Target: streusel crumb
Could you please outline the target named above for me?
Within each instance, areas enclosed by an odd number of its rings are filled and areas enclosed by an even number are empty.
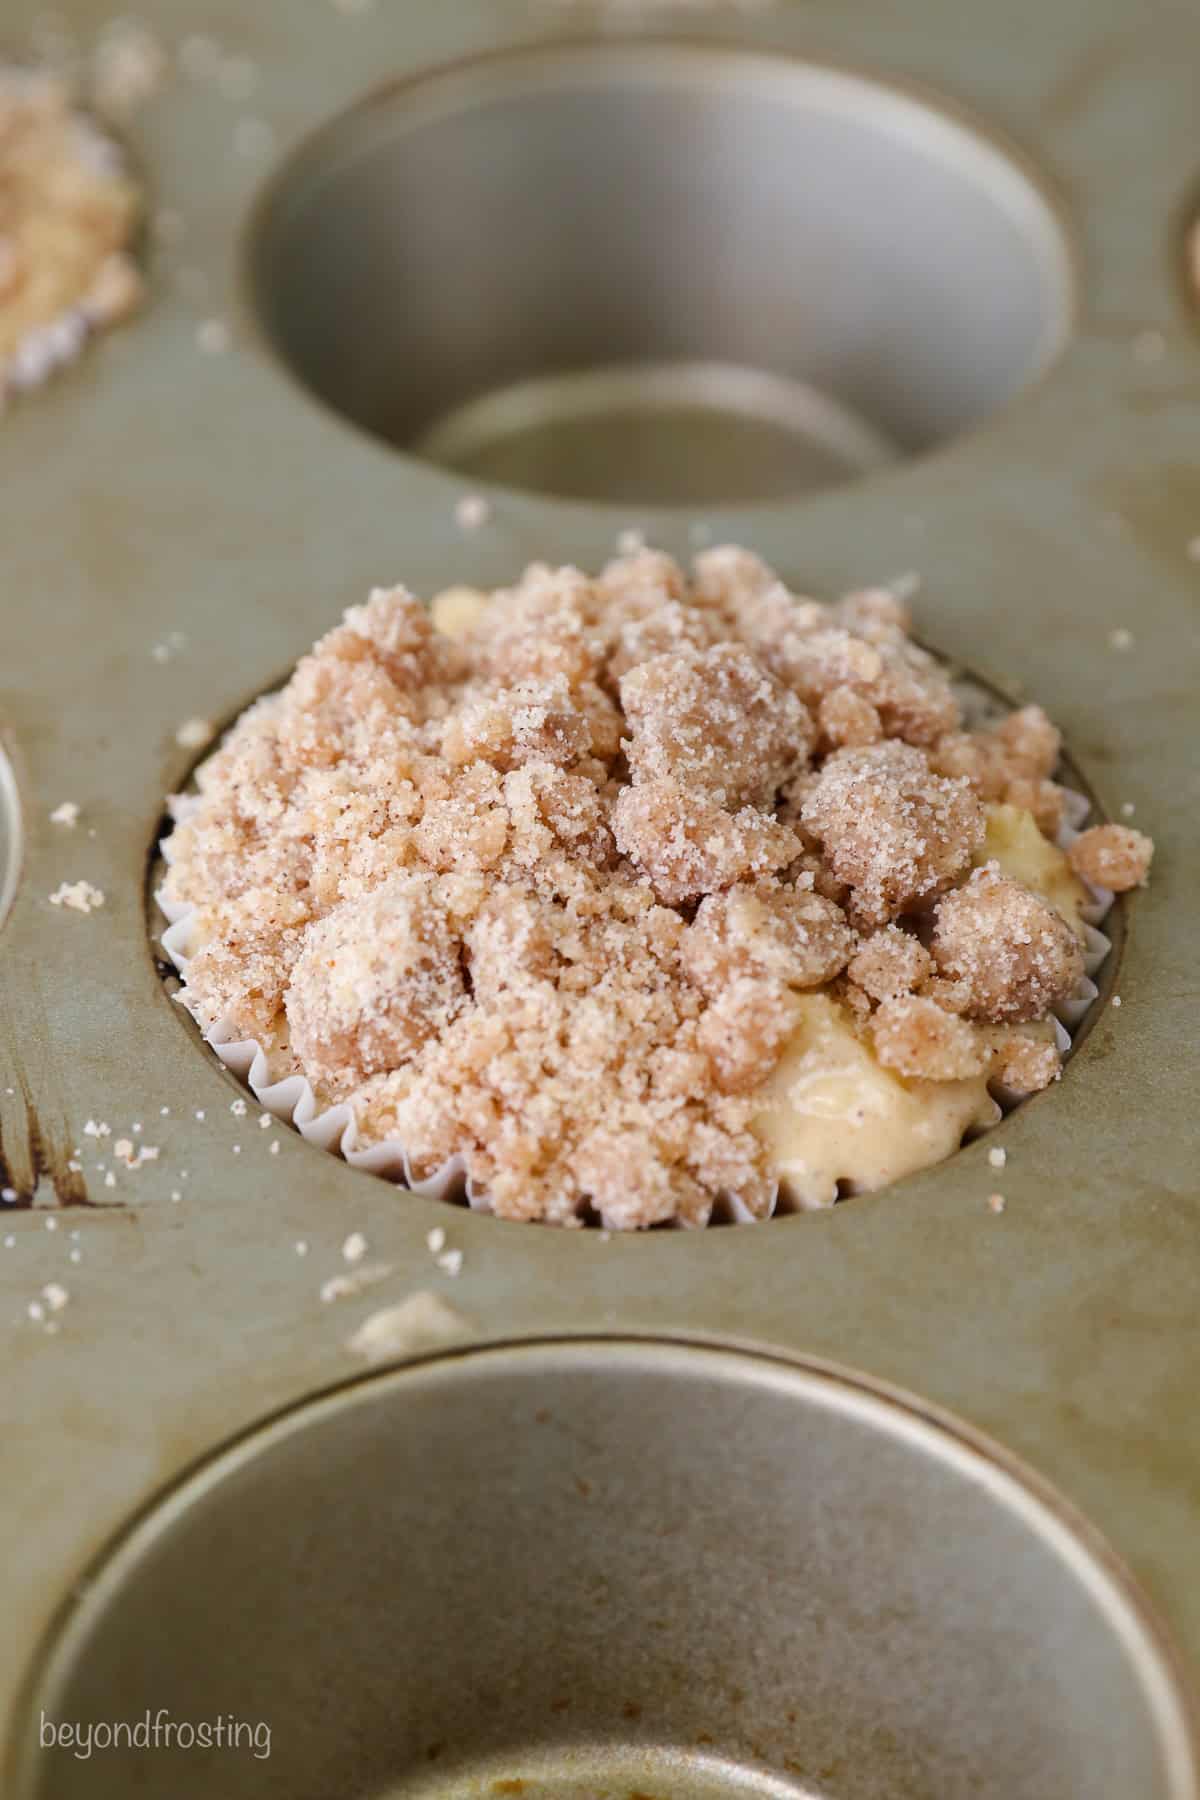
[[[810,1069],[795,1053],[802,1022],[842,1057],[826,1099],[855,1130],[857,1180],[943,1154],[958,1122],[988,1118],[987,1078],[1024,1093],[1053,1080],[1060,1061],[1046,1017],[1083,971],[1077,936],[1044,897],[985,866],[985,808],[1006,800],[1053,861],[1031,818],[1058,818],[1057,732],[1034,707],[981,734],[965,732],[944,672],[908,638],[908,604],[887,589],[864,589],[832,607],[794,594],[751,552],[724,546],[700,555],[691,581],[670,557],[644,548],[615,559],[596,577],[537,564],[505,591],[445,590],[430,612],[403,588],[378,589],[317,644],[281,692],[254,705],[197,772],[197,797],[174,831],[167,896],[191,913],[186,996],[200,1020],[260,1041],[276,1074],[304,1073],[320,1105],[346,1104],[362,1145],[398,1140],[418,1177],[460,1157],[473,1186],[502,1217],[627,1228],[768,1215],[789,1170],[774,1166],[761,1123],[768,1084],[795,1063],[786,1091]],[[874,1104],[906,1124],[904,1155],[866,1154],[863,1123]],[[786,1137],[789,1156],[804,1160],[803,1107]],[[937,1093],[940,1125],[922,1150],[921,1122]],[[864,1112],[854,1095],[871,1070],[874,1099]],[[832,1156],[825,1119],[821,1169]]]
[[[913,995],[883,1001],[873,1018],[873,1034],[876,1053],[881,1064],[909,1077],[937,1081],[953,1081],[979,1074],[988,1064],[987,1052],[968,1021],[943,1011],[933,1000]]]
[[[1077,988],[1085,971],[1078,938],[1053,906],[1001,873],[991,862],[973,873],[969,881],[938,903],[932,947],[939,971],[966,985],[968,998],[966,1010],[971,1017],[994,1022],[1028,1022],[1042,1017]]]
[[[918,988],[932,970],[932,958],[916,936],[892,923],[864,939],[850,962],[848,972],[852,981],[876,1001],[896,1000]]]
[[[1068,849],[1068,859],[1077,874],[1092,885],[1123,893],[1146,883],[1154,851],[1153,840],[1132,828],[1114,824],[1105,824],[1083,831]]]
[[[829,757],[801,805],[801,822],[817,841],[833,874],[850,888],[849,910],[853,921],[865,926],[882,924],[936,896],[966,871],[984,834],[984,815],[965,781],[935,775],[923,750],[903,742],[891,740],[867,748],[837,751]]]

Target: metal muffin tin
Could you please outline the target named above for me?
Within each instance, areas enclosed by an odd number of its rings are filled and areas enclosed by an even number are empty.
[[[1195,1016],[1188,979],[1195,802],[1198,343],[1178,274],[1200,49],[1200,15],[1140,19],[1125,5],[798,5],[736,14],[546,5],[380,9],[146,0],[141,15],[171,45],[204,33],[254,61],[261,83],[246,100],[183,79],[129,127],[155,206],[179,209],[187,236],[152,267],[149,309],[0,425],[0,1137],[6,1377],[0,1690],[6,1795],[182,1794],[691,1793],[1195,1797],[1200,1666],[1200,1453]],[[166,991],[146,885],[166,792],[186,781],[185,718],[231,719],[373,582],[497,585],[534,557],[598,566],[628,527],[685,557],[704,540],[746,542],[814,593],[917,569],[921,635],[1009,695],[1042,700],[1103,809],[1154,833],[1154,883],[1119,910],[1100,1003],[1062,1082],[950,1161],[880,1195],[757,1227],[624,1238],[513,1226],[403,1194],[257,1121]],[[817,146],[831,214],[869,220],[875,281],[911,293],[913,220],[875,206],[854,173],[857,149],[752,125],[746,82],[787,83],[787,60],[877,80],[863,129],[924,99],[942,111],[914,140],[925,155],[966,129],[992,147],[954,163],[964,182],[1005,155],[1051,199],[1016,212],[1025,273],[1006,268],[969,192],[932,289],[960,297],[923,342],[942,423],[884,403],[879,378],[833,385],[904,456],[860,482],[726,506],[711,468],[702,507],[580,503],[494,486],[488,523],[465,532],[454,511],[486,465],[541,481],[545,447],[488,463],[494,438],[448,440],[470,480],[392,448],[454,414],[456,357],[489,312],[489,281],[445,296],[472,331],[421,339],[396,321],[403,295],[439,329],[438,287],[468,274],[481,219],[450,206],[416,232],[400,278],[338,315],[334,288],[297,307],[279,221],[311,204],[313,157],[350,154],[362,119],[310,137],[386,79],[383,116],[409,131],[421,71],[485,57],[485,86],[517,48],[595,43],[606,96],[531,129],[529,184],[575,181],[617,120],[613,79],[642,85],[631,141],[672,141],[645,88],[654,59],[697,110],[719,105],[761,212],[788,147]],[[737,209],[705,188],[714,154],[676,224],[683,263],[654,271],[652,323],[621,342],[628,359],[734,360],[737,288],[705,282]],[[38,1720],[139,1716],[146,1707],[269,1721],[273,1754],[40,1750]],[[428,1288],[458,1312],[462,1343],[366,1377],[345,1343],[370,1312]],[[957,315],[992,283],[1022,280],[1033,325],[973,384],[970,363],[996,341]],[[482,376],[502,397],[555,370],[567,314],[546,304],[528,368],[498,355]],[[358,1297],[320,1302],[352,1230],[393,1274]],[[483,274],[515,307],[521,290],[494,218]],[[86,918],[48,904],[60,882],[86,878],[107,900]],[[249,114],[275,129],[272,158],[238,155],[233,130]],[[130,1174],[111,1155],[136,1120],[160,1157]],[[426,395],[422,414],[372,412],[374,383]],[[670,183],[650,174],[632,215],[669,220]],[[362,268],[318,205],[313,251]],[[744,256],[740,279],[775,320],[774,275]],[[70,1291],[49,1332],[26,1312],[50,1281]],[[465,1260],[457,1278],[437,1267],[424,1240],[439,1225]],[[209,315],[231,323],[232,348],[206,355],[195,329]],[[36,8],[8,0],[6,47],[24,48]],[[857,300],[853,282],[818,308],[820,341]],[[552,99],[561,53],[547,51],[532,95]],[[614,192],[607,253],[619,255],[626,195]],[[71,23],[94,33],[105,8],[72,0]],[[604,341],[601,308],[576,322],[581,344]],[[527,206],[508,244],[518,256],[537,222]],[[47,816],[68,798],[83,809],[73,830]],[[746,223],[755,246],[770,242],[770,209]],[[784,297],[802,265],[781,239]],[[780,371],[819,388],[833,365]]]

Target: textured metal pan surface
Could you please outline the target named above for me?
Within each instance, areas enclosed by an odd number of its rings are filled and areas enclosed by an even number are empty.
[[[1095,1524],[1171,1631],[1193,1680],[1200,1669],[1200,1460],[1195,1003],[1190,984],[1200,572],[1187,547],[1200,531],[1196,446],[1200,348],[1178,279],[1180,223],[1196,191],[1191,149],[1200,19],[1179,7],[1145,18],[1116,0],[1009,7],[788,5],[732,16],[659,10],[646,33],[796,56],[893,81],[1018,146],[1064,220],[1079,289],[1070,341],[1036,383],[957,437],[859,481],[793,501],[696,508],[582,504],[495,488],[487,526],[467,534],[454,517],[468,483],[370,436],[306,394],[270,342],[250,301],[259,190],[274,162],[381,82],[521,44],[618,33],[612,8],[401,5],[358,16],[328,6],[148,0],[140,12],[172,44],[206,32],[255,62],[259,90],[234,104],[212,84],[179,81],[128,128],[157,206],[179,209],[188,236],[153,273],[147,313],[0,422],[0,728],[18,799],[0,782],[0,1156],[11,1201],[0,1227],[0,1311],[7,1353],[0,1509],[5,1535],[0,1713],[11,1714],[29,1660],[80,1574],[128,1516],[200,1456],[356,1367],[344,1344],[368,1312],[414,1288],[440,1291],[478,1343],[544,1333],[680,1333],[834,1362],[957,1416],[1022,1460]],[[759,1228],[625,1240],[515,1228],[405,1197],[284,1135],[277,1154],[164,990],[146,927],[145,876],[166,793],[185,779],[191,755],[174,736],[184,719],[229,720],[370,584],[400,578],[422,593],[459,581],[494,586],[534,557],[597,565],[630,526],[684,556],[702,536],[751,543],[798,585],[820,594],[915,568],[922,637],[1009,693],[1042,700],[1105,809],[1151,831],[1159,846],[1153,885],[1125,907],[1105,1005],[1060,1086],[1017,1111],[988,1142],[1009,1152],[999,1178],[981,1144],[889,1193]],[[355,1229],[394,1273],[362,1297],[323,1305],[317,1292]],[[81,878],[104,890],[106,905],[85,917],[48,904],[59,883]],[[110,1148],[136,1121],[160,1157],[130,1175]],[[277,150],[257,161],[232,148],[245,114],[272,125]],[[51,1336],[25,1312],[50,1281],[70,1290]],[[439,1224],[465,1256],[457,1279],[436,1267],[424,1239]],[[22,48],[36,8],[7,0],[0,35]],[[203,318],[229,321],[231,349],[207,355],[196,342]],[[106,9],[72,0],[70,19],[94,31]],[[64,799],[82,807],[73,831],[48,821]]]

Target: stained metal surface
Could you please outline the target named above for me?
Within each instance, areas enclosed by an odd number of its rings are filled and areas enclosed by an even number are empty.
[[[843,64],[947,95],[1021,145],[1061,199],[1081,259],[1081,304],[1070,345],[1040,381],[953,443],[802,503],[676,507],[578,505],[494,489],[487,527],[464,534],[453,512],[467,485],[345,423],[287,374],[246,299],[262,165],[231,148],[238,109],[211,86],[182,82],[130,125],[135,154],[188,229],[174,262],[208,281],[206,298],[158,266],[148,313],[0,423],[0,723],[20,779],[25,840],[20,885],[0,933],[0,1180],[19,1194],[0,1226],[0,1313],[6,1355],[0,1522],[9,1553],[0,1576],[0,1717],[13,1726],[30,1660],[82,1572],[120,1524],[201,1455],[357,1366],[344,1345],[368,1311],[418,1287],[452,1299],[475,1343],[543,1333],[682,1333],[830,1360],[949,1410],[1020,1458],[1093,1521],[1171,1632],[1192,1683],[1200,1670],[1200,1457],[1195,1008],[1185,973],[1193,926],[1198,567],[1187,552],[1200,527],[1195,449],[1200,346],[1178,282],[1178,224],[1189,201],[1200,17],[1168,8],[1150,25],[1117,0],[839,7],[821,2],[731,18],[688,11],[687,36]],[[1060,1085],[1014,1113],[993,1137],[888,1193],[764,1227],[630,1240],[532,1230],[411,1200],[284,1135],[277,1156],[164,991],[144,923],[144,875],[167,791],[186,779],[181,721],[229,719],[374,582],[500,584],[532,557],[598,565],[629,526],[683,556],[701,539],[750,542],[800,588],[821,594],[916,568],[921,636],[1012,694],[1043,701],[1108,813],[1127,807],[1160,846],[1151,887],[1122,908],[1124,941],[1105,1006]],[[600,34],[612,56],[612,17],[558,5],[394,6],[354,18],[326,5],[225,8],[210,0],[146,0],[139,11],[174,43],[206,30],[255,60],[261,83],[249,107],[276,129],[279,157],[384,79],[570,31]],[[362,1298],[323,1305],[317,1292],[354,1229],[394,1274]],[[84,1130],[90,1118],[159,1146],[160,1158],[131,1176]],[[52,891],[82,877],[105,891],[106,905],[86,918],[49,906]],[[49,1281],[71,1292],[50,1336],[25,1313]],[[439,1223],[465,1255],[457,1280],[433,1265],[424,1238]],[[195,331],[205,314],[233,321],[230,353],[203,355]],[[34,0],[7,0],[2,35],[24,44]],[[68,798],[83,808],[74,832],[49,824],[49,811]],[[71,0],[77,24],[103,23],[101,0]],[[161,663],[152,654],[175,631],[188,641]],[[986,1150],[1002,1143],[1009,1161],[998,1178]]]
[[[256,1755],[128,1745],[96,1762],[42,1753],[31,1730],[19,1800],[148,1796],[389,1795],[439,1792],[629,1793],[759,1792],[881,1800],[1086,1794],[1093,1800],[1192,1800],[1200,1788],[1170,1672],[1120,1586],[1057,1516],[975,1448],[869,1391],[777,1362],[689,1346],[581,1340],[468,1353],[360,1384],[287,1415],[204,1469],[134,1531],[88,1587],[35,1694],[36,1715],[91,1724],[155,1714],[262,1723]]]

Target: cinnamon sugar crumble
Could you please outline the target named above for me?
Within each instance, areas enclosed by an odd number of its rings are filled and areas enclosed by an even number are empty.
[[[1082,832],[1069,847],[1068,858],[1074,871],[1091,884],[1117,892],[1124,892],[1146,883],[1154,849],[1152,840],[1135,829],[1114,824],[1105,824]]]
[[[406,589],[375,590],[303,658],[285,689],[254,704],[197,772],[198,801],[175,828],[167,897],[194,912],[186,997],[205,1028],[220,1022],[263,1045],[274,1077],[303,1072],[321,1106],[348,1105],[362,1146],[398,1139],[420,1178],[460,1155],[475,1189],[503,1217],[628,1228],[770,1213],[777,1181],[753,1122],[808,990],[828,990],[881,1067],[903,1081],[956,1083],[985,1077],[1023,1094],[1054,1079],[1061,1061],[1047,1017],[1078,986],[1084,964],[1077,934],[1047,899],[979,860],[991,803],[1025,807],[1045,831],[1061,817],[1057,732],[1038,707],[1026,707],[987,731],[967,731],[944,671],[909,639],[907,601],[886,589],[861,590],[834,607],[793,595],[753,553],[727,546],[700,554],[690,580],[669,556],[632,547],[595,577],[534,564],[514,587],[486,596],[451,589],[431,615]]]

